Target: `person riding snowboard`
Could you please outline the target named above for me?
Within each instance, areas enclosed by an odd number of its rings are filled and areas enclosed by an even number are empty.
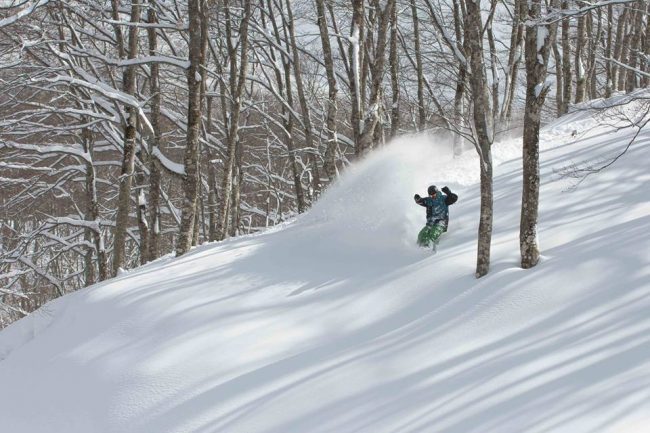
[[[426,213],[427,221],[425,227],[419,232],[417,242],[420,247],[432,247],[435,252],[441,234],[447,231],[449,219],[449,213],[448,206],[455,203],[459,197],[456,194],[452,193],[447,186],[443,187],[441,192],[435,185],[428,186],[428,197],[421,198],[417,193],[414,197],[416,203],[426,208]]]

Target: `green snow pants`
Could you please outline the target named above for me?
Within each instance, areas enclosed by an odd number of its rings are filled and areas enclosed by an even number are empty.
[[[424,247],[431,247],[437,245],[438,242],[441,235],[444,231],[444,226],[439,224],[435,224],[433,225],[427,225],[419,232],[417,242],[419,246]]]

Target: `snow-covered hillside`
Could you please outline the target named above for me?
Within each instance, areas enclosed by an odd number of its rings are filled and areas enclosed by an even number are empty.
[[[519,141],[495,143],[495,223],[491,273],[478,281],[474,275],[479,196],[478,161],[473,153],[452,159],[449,144],[422,137],[405,137],[349,169],[308,214],[266,233],[199,247],[179,259],[165,258],[109,281],[61,298],[0,332],[0,431],[10,433],[275,433],[564,432],[650,432],[650,134],[642,134],[623,157],[605,171],[589,177],[574,190],[575,180],[558,175],[568,164],[599,163],[623,149],[636,130],[616,130],[601,118],[584,112],[566,116],[544,130],[541,156],[542,184],[539,235],[543,258],[537,268],[522,271],[518,266],[518,229],[521,182]],[[411,198],[432,183],[450,186],[461,198],[451,209],[451,227],[435,256],[413,245],[425,213]]]

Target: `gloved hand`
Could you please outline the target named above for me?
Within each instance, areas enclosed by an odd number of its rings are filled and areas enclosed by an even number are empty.
[[[421,198],[419,194],[415,194],[414,196],[414,200],[417,201],[419,201]]]
[[[446,195],[450,195],[451,193],[451,192],[448,186],[444,186],[442,189],[442,190]]]

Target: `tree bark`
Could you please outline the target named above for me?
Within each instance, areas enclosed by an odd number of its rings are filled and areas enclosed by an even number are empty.
[[[394,7],[391,16],[390,25],[391,29],[390,34],[390,48],[389,59],[391,82],[392,97],[391,112],[391,123],[390,138],[392,139],[398,134],[400,126],[400,96],[399,73],[399,60],[397,44],[398,38],[398,32],[397,11]],[[422,83],[418,76],[418,104],[420,108],[420,119],[421,129],[423,128],[426,120],[424,116],[423,97],[420,100],[420,94]]]
[[[158,159],[154,154],[154,150],[158,150],[161,143],[160,112],[161,108],[160,81],[160,68],[158,62],[151,63],[150,72],[149,90],[150,96],[150,120],[153,131],[153,135],[149,141],[149,216],[148,223],[149,231],[148,248],[148,260],[154,260],[158,258],[160,254],[160,204],[161,170]],[[149,48],[149,55],[154,56],[158,55],[157,36],[156,29],[152,27],[147,28]],[[155,24],[158,22],[156,10],[157,4],[157,0],[150,0],[147,20],[149,24]]]
[[[642,38],[646,5],[646,1],[642,0],[638,0],[635,5],[634,21],[632,25],[628,64],[631,68],[627,70],[627,75],[625,91],[629,93],[639,87],[639,82],[638,75],[633,69],[637,69],[639,54],[642,48],[641,43]]]
[[[564,114],[568,113],[569,104],[572,99],[572,78],[571,59],[570,32],[570,20],[564,19],[562,22],[562,60],[563,82],[564,86],[563,90],[562,107],[560,114]],[[569,4],[568,0],[562,0],[562,10],[566,12],[569,8]]]
[[[301,108],[303,120],[303,126],[305,137],[305,144],[308,154],[308,159],[312,174],[311,182],[313,194],[317,197],[320,193],[321,187],[320,171],[318,163],[320,156],[318,147],[315,143],[313,136],[313,129],[311,121],[311,111],[304,88],[302,71],[299,52],[295,32],[295,22],[291,5],[291,0],[285,0],[285,5],[287,13],[286,24],[289,34],[289,39],[292,56],[293,71],[296,83],[296,89],[298,94],[298,98]]]
[[[419,20],[417,9],[416,0],[410,0],[413,25],[414,49],[416,64],[417,94],[418,110],[418,130],[423,131],[426,127],[426,116],[424,94],[424,79],[422,55],[420,39]]]
[[[478,237],[476,277],[480,278],[489,272],[491,243],[493,220],[493,191],[491,147],[493,140],[492,114],[486,76],[482,42],[482,26],[480,0],[466,2],[467,14],[465,25],[465,38],[467,42],[470,65],[471,69],[470,82],[474,104],[473,109],[473,118],[476,135],[476,147],[479,154],[480,166],[481,192],[480,215]]]
[[[193,240],[197,209],[197,203],[200,185],[199,172],[199,143],[202,112],[202,101],[205,76],[205,71],[208,31],[208,13],[206,0],[188,0],[189,36],[189,57],[190,65],[187,72],[188,98],[188,114],[186,140],[186,146],[184,156],[184,163],[185,171],[183,179],[183,188],[184,196],[179,234],[176,246],[176,255],[181,256],[190,250]]]
[[[224,9],[226,22],[226,42],[230,64],[229,79],[230,111],[225,125],[226,131],[227,151],[222,181],[222,202],[219,214],[219,240],[225,239],[229,232],[228,227],[232,203],[233,177],[235,169],[237,147],[240,146],[239,129],[240,116],[243,104],[246,75],[248,70],[248,52],[249,44],[248,31],[250,22],[251,6],[251,1],[244,1],[243,15],[239,27],[239,65],[237,61],[237,47],[233,42],[231,27],[231,18],[229,10],[229,1],[225,1]]]
[[[575,103],[577,104],[585,101],[586,91],[586,75],[584,59],[584,54],[586,42],[586,26],[585,21],[586,19],[585,15],[578,17],[576,41],[575,60],[576,82]]]
[[[387,43],[387,36],[388,24],[395,4],[395,0],[388,0],[384,9],[377,11],[379,23],[374,62],[372,66],[372,78],[371,91],[366,115],[364,117],[363,128],[359,140],[357,148],[357,156],[363,156],[373,147],[375,134],[375,130],[380,120],[381,100],[381,85],[384,73],[386,58],[385,54]]]
[[[539,164],[539,135],[541,116],[541,110],[550,87],[545,84],[550,47],[555,38],[555,26],[533,25],[529,24],[526,29],[525,57],[526,61],[526,105],[524,117],[523,150],[523,188],[520,224],[520,242],[521,266],[525,269],[533,267],[539,262],[539,248],[537,236],[540,179]],[[542,10],[541,0],[530,0],[528,8],[528,22],[533,23],[540,21]]]
[[[126,123],[124,133],[123,157],[119,181],[118,209],[116,219],[116,226],[114,238],[113,257],[113,275],[116,275],[119,269],[125,266],[125,258],[126,238],[129,222],[129,214],[131,206],[131,190],[136,148],[137,124],[138,111],[135,107],[127,106],[125,110]],[[136,65],[126,66],[123,77],[123,89],[126,94],[134,95],[136,90]],[[138,50],[138,25],[129,26],[128,59],[136,59]],[[141,10],[140,0],[133,0],[131,11],[131,23],[135,24],[139,22]]]
[[[337,95],[338,91],[330,42],[329,30],[325,13],[324,0],[316,0],[316,4],[318,16],[318,23],[323,51],[325,68],[328,85],[328,100],[326,118],[326,122],[327,144],[323,168],[328,177],[328,182],[332,182],[336,177],[337,173],[336,162],[336,155],[338,151],[337,124]]]

